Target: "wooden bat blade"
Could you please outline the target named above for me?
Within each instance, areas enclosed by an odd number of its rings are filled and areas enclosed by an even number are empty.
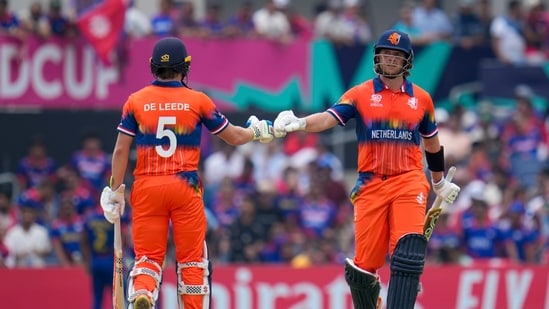
[[[441,207],[442,203],[442,199],[438,196],[437,196],[434,201],[432,206],[429,210],[425,218],[423,231],[425,236],[427,240],[429,240],[434,230],[437,221],[441,214],[443,209]],[[451,166],[446,176],[446,181],[451,182],[456,171],[456,166]]]
[[[124,283],[123,254],[121,240],[121,233],[120,222],[119,220],[114,223],[114,257],[113,280],[113,309],[125,309]]]

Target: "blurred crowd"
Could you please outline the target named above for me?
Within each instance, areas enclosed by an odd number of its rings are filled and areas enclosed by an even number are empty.
[[[216,263],[288,263],[296,267],[341,262],[353,253],[352,208],[349,199],[356,173],[345,170],[343,162],[333,152],[326,136],[300,132],[266,145],[260,143],[238,147],[228,146],[213,138],[204,146],[201,170],[209,228],[207,237],[212,260]],[[478,261],[543,264],[548,260],[549,212],[548,120],[547,111],[534,107],[535,93],[526,85],[519,85],[515,90],[514,107],[496,112],[494,107],[482,101],[472,110],[457,106],[451,110],[437,109],[440,139],[445,148],[447,166],[457,165],[456,182],[462,186],[462,193],[456,203],[443,214],[431,239],[428,250],[429,263],[458,263],[464,265]],[[30,143],[28,154],[19,161],[15,184],[0,187],[0,267],[42,267],[48,265],[84,265],[89,262],[82,254],[94,250],[94,244],[86,243],[82,236],[102,217],[98,202],[99,193],[108,182],[110,174],[110,154],[99,136],[92,132],[82,137],[81,146],[67,163],[49,156],[47,142],[38,138]],[[365,8],[359,0],[320,1],[314,6],[315,16],[311,20],[293,9],[290,0],[268,0],[262,5],[246,0],[227,20],[222,20],[223,1],[209,4],[204,19],[196,19],[192,2],[158,0],[158,11],[150,17],[139,11],[131,1],[126,16],[126,33],[131,37],[177,35],[210,38],[266,38],[289,44],[300,37],[328,39],[335,44],[367,44],[372,42],[372,30]],[[489,0],[458,0],[459,11],[447,12],[435,7],[435,0],[404,2],[394,27],[410,34],[416,46],[443,40],[468,48],[476,46],[491,46],[500,62],[512,64],[540,63],[545,60],[549,41],[549,19],[544,4],[540,2],[526,6],[519,1],[509,1],[502,15],[492,17]],[[0,33],[23,38],[27,35],[77,37],[76,18],[84,9],[74,5],[66,15],[59,0],[50,0],[46,8],[38,0],[25,12],[11,12],[7,0],[0,0]],[[174,251],[170,241],[168,259],[173,263]],[[127,252],[131,257],[131,243],[126,242]],[[127,205],[126,218],[131,215],[131,205]],[[131,179],[128,175],[126,182],[131,189]]]
[[[211,259],[217,264],[230,263],[284,263],[299,267],[329,263],[340,263],[353,252],[353,213],[349,198],[357,172],[344,169],[343,161],[332,151],[327,135],[297,132],[268,144],[255,143],[237,147],[230,146],[213,137],[205,139],[199,173],[204,187],[204,198],[209,227],[207,237]],[[429,243],[428,252],[429,263],[446,263],[466,265],[481,261],[538,264],[548,263],[549,209],[548,120],[546,113],[533,105],[535,94],[527,85],[518,85],[515,92],[515,107],[498,110],[480,101],[478,111],[457,107],[451,111],[437,109],[440,139],[445,148],[447,166],[455,165],[458,171],[453,180],[463,188],[455,204],[444,212]],[[28,154],[20,160],[16,174],[19,192],[0,190],[0,265],[8,267],[40,267],[46,265],[73,265],[87,262],[82,257],[82,250],[94,250],[93,246],[82,241],[82,234],[93,227],[89,220],[106,222],[102,217],[98,202],[99,191],[107,184],[110,173],[110,154],[103,149],[101,139],[91,132],[82,138],[82,147],[76,151],[69,162],[58,162],[48,155],[46,144],[40,138],[30,144]],[[174,260],[173,243],[168,241],[168,263]],[[126,208],[126,224],[131,228],[131,203]],[[132,177],[128,174],[125,182],[131,189]],[[127,254],[131,257],[131,243],[127,242]]]
[[[363,0],[323,0],[311,1],[311,14],[306,14],[295,8],[290,0],[241,1],[235,10],[228,12],[221,1],[208,1],[204,16],[198,17],[193,1],[177,0],[157,0],[157,10],[151,14],[143,12],[131,0],[128,5],[124,30],[126,38],[173,35],[182,37],[267,39],[289,44],[296,39],[312,38],[329,40],[335,44],[351,45],[371,43],[375,37],[369,11]],[[390,27],[409,33],[415,46],[419,46],[438,41],[445,41],[467,48],[484,45],[492,47],[495,55],[502,62],[512,64],[539,64],[546,59],[549,45],[549,14],[542,0],[523,1],[515,0],[507,1],[503,14],[493,14],[492,0],[458,0],[456,11],[449,12],[439,8],[436,0],[405,0]],[[42,0],[33,2],[28,9],[18,12],[10,11],[8,0],[0,0],[0,33],[23,38],[30,35],[46,38],[54,36],[67,38],[78,37],[77,21],[79,16],[103,0],[74,0],[69,2],[69,7],[64,9],[62,0],[50,0],[45,6]]]

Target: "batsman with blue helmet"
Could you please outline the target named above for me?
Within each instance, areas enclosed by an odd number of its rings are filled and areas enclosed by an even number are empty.
[[[413,309],[420,286],[420,277],[424,268],[427,240],[423,232],[424,222],[430,185],[425,173],[424,158],[430,171],[433,189],[443,203],[452,204],[461,188],[444,177],[445,166],[443,148],[439,141],[433,101],[429,93],[409,80],[414,54],[408,34],[393,29],[382,33],[375,45],[373,58],[376,77],[355,86],[345,92],[334,105],[325,111],[299,118],[290,110],[280,112],[274,123],[275,136],[280,137],[290,132],[301,130],[308,132],[320,132],[339,125],[344,126],[351,119],[356,120],[356,134],[358,142],[358,178],[350,196],[354,207],[355,256],[345,260],[345,278],[350,288],[354,309],[372,309],[381,308],[379,269],[384,266],[388,253],[390,257],[390,277],[387,295],[387,309]]]

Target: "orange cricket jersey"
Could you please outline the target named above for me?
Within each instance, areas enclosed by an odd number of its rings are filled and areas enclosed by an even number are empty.
[[[135,137],[137,154],[137,164],[134,172],[134,176],[145,175],[171,175],[183,171],[197,171],[200,159],[200,147],[202,124],[214,134],[221,132],[229,123],[225,116],[218,112],[214,103],[208,96],[201,92],[193,90],[180,82],[166,82],[154,81],[153,83],[130,95],[123,108],[122,118],[117,130],[121,132]]]
[[[356,132],[358,143],[358,172],[369,172],[380,175],[394,175],[413,170],[423,169],[423,153],[421,149],[421,138],[429,138],[435,136],[438,131],[434,116],[434,105],[430,96],[425,90],[405,79],[404,83],[399,92],[394,92],[386,87],[379,77],[372,79],[353,87],[343,94],[337,103],[327,110],[343,125],[352,118],[356,118]]]

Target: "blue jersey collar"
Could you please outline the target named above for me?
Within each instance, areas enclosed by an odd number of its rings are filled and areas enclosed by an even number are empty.
[[[385,89],[389,89],[388,88],[383,82],[380,78],[379,76],[378,76],[373,79],[374,91],[376,93],[378,93]],[[411,82],[405,78],[403,84],[400,89],[401,92],[406,92],[409,96],[413,97],[413,87],[412,82]]]
[[[179,81],[164,81],[154,80],[153,82],[152,80],[152,85],[163,87],[181,87],[186,86],[183,82]]]

